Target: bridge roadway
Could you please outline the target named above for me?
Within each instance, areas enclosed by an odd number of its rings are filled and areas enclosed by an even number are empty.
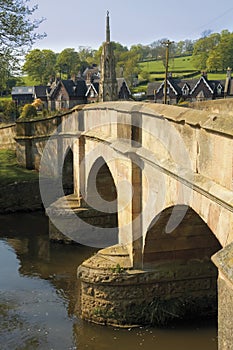
[[[43,130],[43,121],[28,134],[22,135],[22,123],[16,138],[20,146],[18,153],[25,164],[28,158],[33,168],[40,164],[41,192],[50,220],[50,233],[52,239],[69,240],[104,248],[79,267],[78,272],[81,282],[81,315],[85,319],[104,324],[128,324],[148,322],[147,316],[143,318],[141,305],[152,305],[155,300],[166,303],[182,298],[187,302],[187,310],[195,299],[201,311],[206,300],[205,312],[211,309],[216,293],[217,270],[211,262],[211,257],[218,269],[219,339],[219,349],[233,349],[232,319],[233,288],[232,269],[233,237],[233,200],[232,196],[233,142],[233,119],[227,113],[223,114],[158,104],[127,102],[110,102],[76,107],[61,117],[56,130],[43,136],[38,134],[38,130]],[[61,197],[64,181],[58,181],[51,197],[52,182],[48,184],[48,175],[61,179],[62,175],[72,180],[73,188],[71,195]]]

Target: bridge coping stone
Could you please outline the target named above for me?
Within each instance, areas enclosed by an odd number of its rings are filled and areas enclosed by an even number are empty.
[[[218,113],[175,106],[166,105],[160,104],[149,103],[131,102],[105,102],[103,103],[98,103],[94,105],[83,105],[82,111],[95,110],[106,110],[110,109],[128,113],[136,113],[134,112],[150,115],[159,118],[165,118],[168,120],[178,123],[186,123],[190,125],[208,130],[213,132],[217,132],[225,134],[233,137],[233,119],[228,114]],[[76,107],[71,111],[80,111],[80,106]],[[157,114],[156,116],[155,111]]]

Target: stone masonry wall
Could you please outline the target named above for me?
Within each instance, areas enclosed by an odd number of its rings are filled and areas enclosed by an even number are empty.
[[[42,203],[39,186],[39,181],[27,182],[26,181],[21,183],[14,183],[4,186],[0,187],[0,213],[3,213],[19,211],[30,211],[42,209]]]
[[[209,262],[191,262],[185,265],[174,264],[170,265],[169,264],[161,265],[152,271],[147,271],[133,270],[125,268],[124,257],[120,251],[118,258],[110,255],[108,252],[102,254],[100,250],[98,254],[83,263],[78,270],[78,275],[81,280],[81,298],[79,308],[82,318],[99,324],[125,326],[148,324],[152,324],[161,325],[174,319],[179,319],[195,317],[202,315],[207,316],[215,312],[217,307],[216,296],[216,288],[217,270]],[[107,260],[109,264],[107,268],[106,263]],[[175,317],[167,317],[172,314]]]
[[[16,128],[15,124],[10,124],[8,125],[0,126],[0,149],[8,149],[15,150],[16,148],[16,143],[15,139],[16,133]]]
[[[219,99],[215,100],[198,102],[194,102],[189,104],[189,107],[196,109],[208,111],[214,113],[218,113],[227,114],[232,116],[233,114],[233,99],[229,98],[227,99]]]

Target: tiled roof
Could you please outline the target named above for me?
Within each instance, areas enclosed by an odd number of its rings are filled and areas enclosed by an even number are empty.
[[[36,98],[42,98],[47,96],[47,92],[49,88],[49,86],[46,86],[41,85],[33,87],[35,88],[35,92]]]
[[[12,95],[26,95],[31,94],[33,95],[35,91],[34,88],[34,86],[20,86],[16,87],[13,87],[12,90]]]
[[[122,77],[121,78],[117,78],[118,89],[118,93],[119,93],[121,89],[123,84],[125,83],[127,89],[130,95],[131,95],[131,92],[127,84],[126,80]]]

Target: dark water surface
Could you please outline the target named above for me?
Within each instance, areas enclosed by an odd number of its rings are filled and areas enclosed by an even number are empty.
[[[48,237],[47,218],[41,213],[29,213],[25,214],[0,215],[0,350],[32,350],[36,349],[49,350],[83,349],[102,350],[135,350],[139,349],[150,350],[217,350],[217,333],[215,321],[211,322],[206,320],[197,324],[176,327],[162,330],[154,328],[120,329],[93,325],[79,319],[75,314],[78,296],[78,284],[76,278],[76,268],[83,260],[95,253],[93,248],[78,246],[67,246],[49,242]]]

